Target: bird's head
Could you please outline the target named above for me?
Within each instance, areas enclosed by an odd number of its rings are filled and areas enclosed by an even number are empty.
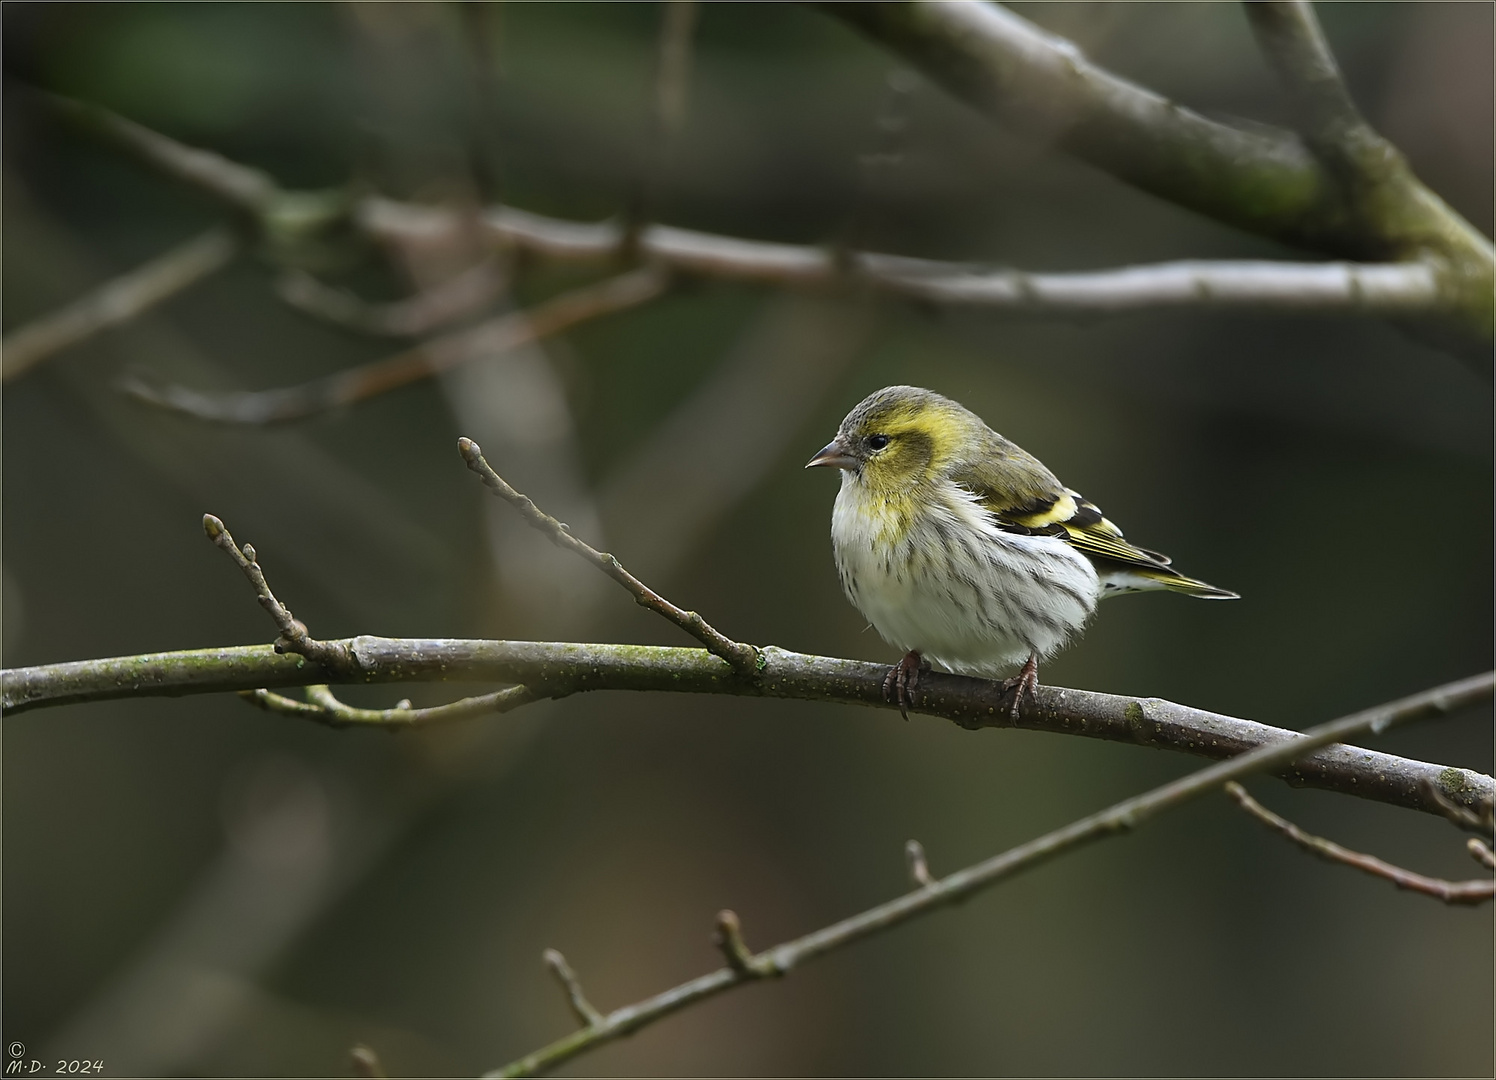
[[[891,386],[873,393],[854,408],[841,423],[836,438],[809,461],[806,467],[831,466],[844,470],[850,479],[880,492],[896,492],[921,483],[942,472],[964,447],[980,446],[991,433],[979,418],[956,402],[926,389],[908,386]]]

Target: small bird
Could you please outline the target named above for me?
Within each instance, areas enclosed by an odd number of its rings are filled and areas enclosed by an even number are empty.
[[[959,403],[926,389],[900,385],[877,390],[850,411],[834,439],[806,464],[843,470],[831,522],[835,558],[844,593],[888,642],[907,652],[884,681],[884,694],[905,716],[921,672],[932,661],[953,672],[995,678],[1022,661],[1019,672],[1002,683],[1016,718],[1023,696],[1035,697],[1039,662],[1056,652],[1086,625],[1100,598],[1130,592],[1165,590],[1207,599],[1236,599],[1237,594],[1180,574],[1165,555],[1132,545],[1095,505],[1064,485],[1041,462],[995,431]]]

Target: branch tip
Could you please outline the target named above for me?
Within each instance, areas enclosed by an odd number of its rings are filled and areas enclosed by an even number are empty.
[[[583,1028],[595,1028],[603,1025],[604,1017],[587,999],[581,988],[578,978],[567,962],[563,954],[554,948],[547,948],[543,953],[543,961],[566,993],[570,1006]]]
[[[354,1073],[358,1076],[372,1080],[383,1080],[387,1075],[378,1056],[374,1050],[366,1045],[358,1044],[350,1048],[350,1057]]]
[[[1467,840],[1467,849],[1474,858],[1490,869],[1496,869],[1496,853],[1478,838],[1472,837]]]
[[[910,839],[905,846],[905,852],[911,876],[917,885],[926,888],[933,886],[935,881],[928,867],[926,855],[922,845],[918,840]]]
[[[756,968],[753,955],[743,938],[740,921],[736,913],[729,909],[719,911],[713,942],[723,954],[730,968],[742,978],[754,978],[762,974]]]

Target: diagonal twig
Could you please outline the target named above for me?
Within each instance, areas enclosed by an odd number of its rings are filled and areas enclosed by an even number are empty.
[[[458,443],[460,451],[469,468],[479,476],[491,491],[517,509],[526,522],[546,536],[557,546],[574,552],[612,578],[631,593],[638,604],[661,615],[702,643],[710,652],[728,662],[739,675],[751,678],[759,673],[762,660],[759,650],[751,645],[734,641],[721,633],[704,620],[698,613],[681,609],[652,590],[624,568],[615,556],[599,551],[573,535],[566,525],[540,510],[530,498],[517,491],[499,476],[485,460],[478,443],[462,437]]]
[[[549,948],[543,952],[543,961],[566,994],[571,1009],[584,1029],[594,1027],[602,1021],[602,1015],[590,1002],[583,991],[578,978],[562,953],[555,949]]]
[[[154,386],[139,378],[124,379],[120,388],[139,400],[205,421],[254,425],[272,424],[300,420],[342,406],[348,405],[448,370],[481,355],[503,352],[567,329],[584,321],[642,304],[662,294],[669,284],[664,274],[652,267],[644,267],[593,285],[562,294],[526,312],[511,313],[441,337],[395,355],[296,386],[256,392],[209,393],[177,385]]]
[[[10,381],[47,358],[98,333],[127,322],[194,285],[228,264],[240,250],[240,241],[230,229],[217,226],[107,282],[62,307],[6,335],[0,349],[3,354],[3,381]]]
[[[802,963],[945,906],[954,905],[1002,880],[1091,842],[1131,830],[1149,818],[1200,797],[1229,781],[1284,764],[1307,751],[1353,736],[1382,732],[1393,726],[1444,711],[1450,688],[1439,687],[1314,727],[1294,742],[1263,747],[1208,767],[1089,816],[832,925],[753,955],[742,942],[740,933],[722,947],[730,952],[728,966],[636,1003],[607,1013],[600,1021],[509,1063],[486,1077],[532,1076],[544,1073],[581,1054],[734,987],[765,978],[783,976]],[[719,915],[719,934],[738,929],[736,917],[726,921]]]
[[[367,1080],[383,1080],[387,1075],[377,1053],[371,1048],[365,1045],[359,1044],[351,1048],[349,1052],[352,1067],[356,1075]]]
[[[1226,792],[1245,811],[1274,831],[1284,836],[1308,852],[1326,860],[1351,867],[1392,882],[1399,888],[1434,897],[1453,905],[1478,905],[1496,897],[1496,880],[1474,880],[1455,882],[1428,877],[1391,864],[1373,856],[1353,851],[1326,839],[1309,833],[1265,807],[1250,796],[1242,785],[1233,781],[1225,785]]]

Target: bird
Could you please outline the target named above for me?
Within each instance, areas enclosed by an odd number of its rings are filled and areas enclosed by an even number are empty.
[[[1001,682],[1015,720],[1025,697],[1036,701],[1039,665],[1083,630],[1103,597],[1158,589],[1206,599],[1238,599],[1238,594],[1181,574],[1166,555],[1131,544],[1097,506],[1063,483],[1040,461],[998,433],[960,403],[927,389],[897,384],[874,392],[847,413],[834,438],[804,466],[838,468],[841,482],[832,513],[831,532],[835,561],[844,593],[884,639],[905,653],[884,678],[883,694],[906,717],[921,674],[932,662],[951,672],[996,679],[1021,663],[1017,673]]]

